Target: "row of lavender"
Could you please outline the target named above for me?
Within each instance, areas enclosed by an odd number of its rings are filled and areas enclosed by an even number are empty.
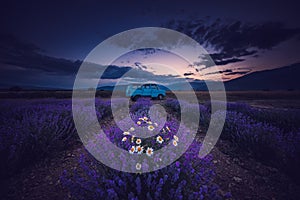
[[[42,100],[1,100],[0,105],[0,160],[0,179],[6,178],[21,170],[34,162],[56,154],[67,146],[72,146],[73,143],[79,140],[74,124],[72,116],[72,107],[71,100],[44,99]],[[109,102],[97,101],[97,114],[99,118],[101,118],[108,113]]]
[[[298,123],[300,120],[300,110],[268,109],[264,109],[254,108],[244,104],[229,104],[225,126],[222,133],[222,138],[230,140],[237,148],[251,154],[254,158],[258,159],[268,165],[276,167],[284,171],[292,177],[295,181],[299,182],[300,178],[299,170],[300,162],[300,124]]]
[[[256,108],[243,103],[227,103],[226,119],[224,127],[221,135],[221,139],[230,141],[235,148],[236,153],[246,153],[266,164],[280,169],[291,175],[296,181],[300,181],[300,175],[298,171],[300,164],[300,124],[298,123],[300,120],[300,110],[294,109],[284,109],[276,108],[270,109]],[[200,123],[200,128],[207,129],[211,115],[216,118],[223,116],[222,110],[218,110],[214,113],[211,113],[211,103],[209,102],[199,106],[201,114]],[[177,101],[173,99],[170,99],[165,102],[168,107],[172,108],[175,113],[180,113],[180,107]],[[214,102],[216,107],[223,107],[224,102]],[[195,105],[190,105],[188,106],[195,107]]]
[[[155,199],[159,197],[167,199],[172,197],[176,199],[185,198],[195,199],[207,196],[217,198],[216,187],[212,185],[213,174],[210,156],[203,160],[194,159],[199,148],[199,144],[193,143],[185,155],[176,162],[164,169],[148,174],[135,175],[117,172],[99,164],[87,155],[83,156],[80,161],[82,167],[81,171],[66,171],[62,176],[62,181],[79,199],[91,196],[95,197],[108,196],[113,199],[124,198],[134,199],[138,197],[143,198]],[[51,99],[40,101],[36,100],[20,101],[1,101],[0,128],[0,138],[1,178],[11,175],[34,161],[50,156],[63,149],[66,145],[78,140],[72,117],[71,100],[58,100]],[[300,151],[299,147],[300,141],[299,126],[300,111],[268,110],[256,109],[244,104],[229,103],[228,108],[226,122],[221,138],[229,140],[238,147],[238,151],[242,150],[250,153],[257,158],[276,166],[284,168],[295,174],[299,165]],[[199,106],[200,110],[200,128],[205,130],[210,120],[210,104],[200,105],[186,105],[182,112],[177,101],[169,98],[163,105],[172,113],[188,112]],[[109,102],[97,101],[96,105],[98,118],[110,116]],[[152,102],[143,100],[133,105],[130,110],[138,116],[145,115],[143,109],[150,106]],[[217,117],[220,111],[211,114]],[[112,126],[107,132],[111,134]],[[190,174],[196,170],[195,176]]]
[[[79,199],[178,199],[221,199],[220,193],[218,187],[213,181],[214,177],[214,173],[211,154],[202,160],[197,156],[202,143],[194,141],[189,147],[187,151],[175,162],[165,168],[147,173],[139,173],[135,174],[123,172],[112,169],[97,161],[89,154],[83,154],[79,161],[81,168],[73,170],[65,170],[61,177],[61,181],[64,186],[68,188],[74,198]],[[161,155],[160,158],[156,159],[157,150],[165,146],[169,141],[175,147],[181,143],[185,143],[185,138],[180,138],[175,135],[177,129],[180,122],[170,114],[165,124],[157,136],[150,137],[143,139],[134,136],[135,128],[133,127],[126,131],[120,130],[114,122],[109,126],[104,127],[104,131],[106,135],[115,145],[128,151],[132,154],[146,154],[154,159],[158,166],[163,159],[169,159],[170,155]],[[145,126],[145,130],[150,132],[159,127],[159,115],[152,114],[150,119],[148,110],[153,103],[148,99],[140,99],[130,107],[131,117],[138,126]],[[120,155],[110,151],[103,143],[103,138],[96,134],[95,137],[96,145],[92,143],[93,147],[100,144],[104,151],[98,153],[109,153],[110,158],[118,160],[115,164],[120,165],[126,165],[134,167],[138,170],[143,170],[140,168],[151,167],[145,161],[141,164],[132,162],[135,160],[117,159]],[[222,196],[226,197],[230,197],[229,193]],[[120,123],[128,123],[126,119]]]

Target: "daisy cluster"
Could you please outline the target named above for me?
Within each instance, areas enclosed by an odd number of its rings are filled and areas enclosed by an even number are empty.
[[[134,127],[131,127],[128,131],[124,131],[123,133],[123,137],[121,141],[124,143],[130,143],[129,149],[128,150],[130,154],[141,154],[145,153],[146,155],[150,157],[153,155],[154,151],[154,147],[152,146],[153,142],[149,144],[150,143],[145,140],[143,141],[142,139],[135,136],[135,131],[136,131]],[[168,134],[172,132],[170,128],[166,126],[161,130],[160,134],[155,137],[155,142],[154,144],[160,145],[166,142],[171,140],[173,145],[173,146],[177,146],[179,141],[179,138],[175,135],[169,136]],[[138,118],[138,120],[136,123],[138,126],[145,127],[146,130],[151,132],[158,128],[158,124],[154,122],[153,122],[147,117],[141,117],[143,118]],[[139,163],[138,162],[136,168],[140,170],[141,167]],[[163,137],[163,135],[165,136],[167,137]]]

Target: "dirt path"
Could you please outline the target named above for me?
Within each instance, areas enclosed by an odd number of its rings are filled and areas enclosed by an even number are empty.
[[[217,145],[212,151],[214,158],[213,162],[215,166],[215,170],[216,174],[215,182],[221,187],[223,191],[227,191],[231,192],[233,199],[258,199],[260,200],[269,199],[276,200],[274,199],[286,200],[291,199],[300,200],[300,186],[292,182],[291,179],[281,172],[274,168],[264,165],[259,162],[250,158],[238,158],[226,153],[230,148],[229,144],[221,140]]]
[[[53,157],[40,162],[24,170],[19,174],[13,177],[8,180],[9,187],[8,188],[8,195],[5,199],[18,199],[41,200],[39,199],[48,200],[68,199],[72,196],[69,195],[67,190],[63,189],[60,183],[60,176],[64,170],[72,170],[78,167],[78,160],[80,155],[85,152],[84,147],[80,144],[78,144],[69,150],[64,151]]]

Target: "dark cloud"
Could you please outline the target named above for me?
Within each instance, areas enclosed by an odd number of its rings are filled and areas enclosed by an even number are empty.
[[[244,75],[250,72],[251,71],[237,71],[233,72],[227,73],[225,74],[226,76],[231,75]]]
[[[101,73],[101,79],[114,79],[125,78],[135,81],[157,80],[158,81],[165,80],[167,83],[181,78],[179,76],[167,75],[156,75],[145,70],[147,67],[138,62],[136,62],[134,67],[126,66],[118,66],[112,65],[108,66],[104,66],[93,63],[83,62],[78,60],[76,61],[48,56],[43,54],[43,51],[35,45],[24,42],[11,35],[1,35],[0,40],[0,87],[7,87],[13,85],[18,85],[33,88],[33,86],[43,88],[72,88],[75,78],[76,73],[81,65],[85,65],[85,71],[81,73],[81,78],[88,79],[100,78]],[[150,49],[148,53],[152,52]]]
[[[33,52],[43,52],[43,50],[35,45],[31,43],[28,43],[22,42],[15,37],[14,35],[10,34],[0,33],[0,44],[1,50],[0,48],[1,54],[2,56],[4,52],[5,53],[9,53],[13,51],[20,53],[29,54],[30,54]]]
[[[0,34],[0,63],[1,85],[17,84],[24,85],[48,85],[52,84],[54,88],[61,85],[68,88],[72,87],[76,74],[82,62],[78,60],[76,61],[48,56],[43,54],[43,50],[37,47],[36,45],[24,42],[12,35]],[[99,78],[99,72],[103,72],[102,79],[116,79],[121,77],[130,70],[133,68],[127,67],[110,66],[106,67],[91,63],[83,63],[88,67],[83,76],[91,78]]]
[[[33,44],[28,43],[21,41],[13,35],[0,34],[0,64],[11,65],[22,67],[28,70],[38,70],[44,73],[58,74],[62,75],[71,73],[74,74],[76,73],[82,61],[73,61],[61,58],[56,58],[48,56],[44,54],[42,49]]]
[[[243,61],[243,56],[255,55],[260,50],[269,50],[276,46],[282,42],[295,37],[299,37],[300,33],[300,28],[286,28],[283,23],[277,22],[268,22],[256,24],[250,23],[243,23],[239,21],[227,22],[219,19],[213,20],[203,20],[199,19],[197,20],[173,20],[164,25],[165,26],[182,32],[188,35],[205,47],[211,48],[215,51],[218,52],[210,55],[217,65],[225,65],[230,63]],[[210,63],[206,61],[204,57],[204,64]],[[210,65],[206,67],[212,66]]]
[[[218,65],[226,65],[230,63],[234,63],[243,61],[246,59],[232,58],[231,59],[217,60],[215,60],[215,64]]]
[[[214,72],[207,73],[204,75],[210,75],[219,74],[226,73],[230,73],[233,71],[230,69],[225,69],[227,70],[222,70]]]
[[[101,79],[110,79],[129,78],[136,79],[153,78],[154,76],[162,78],[176,78],[173,76],[169,75],[165,76],[163,75],[161,76],[155,75],[152,73],[148,71],[143,70],[140,68],[135,68],[127,66],[119,66],[109,65],[111,66],[107,66],[101,77]],[[96,68],[97,67],[99,68],[99,64],[98,66],[96,64]],[[94,78],[98,78],[100,77],[96,77]]]
[[[143,69],[147,69],[147,66],[146,66],[139,62],[135,62],[134,65],[140,69],[142,70]]]
[[[253,70],[249,69],[243,68],[236,68],[234,69],[229,69],[221,70],[213,72],[210,72],[203,75],[207,75],[222,74],[223,74],[227,76],[232,75],[243,75],[248,73]]]
[[[194,75],[194,73],[190,72],[186,73],[184,73],[184,76],[187,76]]]
[[[145,48],[143,49],[139,49],[136,51],[142,52],[145,56],[149,55],[154,54],[158,51],[161,51],[159,49],[151,48]]]
[[[49,76],[56,77],[73,76],[72,80],[73,80],[82,62],[78,60],[76,61],[60,58],[51,57],[43,54],[43,50],[36,46],[36,45],[24,42],[12,35],[0,34],[0,60],[1,70],[2,74],[9,73],[9,77],[13,80],[11,76],[16,77],[20,75],[20,78],[30,82],[30,80],[36,80],[33,76],[43,77],[47,77],[49,80]],[[117,79],[121,77],[133,68],[129,67],[109,66],[106,68],[102,66],[91,63],[85,63],[87,66],[86,77],[99,78],[98,73],[93,73],[96,71],[103,72],[102,79]],[[136,63],[137,66],[144,68],[145,66],[141,65],[140,63]],[[104,71],[100,69],[106,69]]]
[[[108,66],[104,72],[101,77],[101,79],[116,79],[120,78],[126,73],[132,69],[131,67],[126,67],[112,66]]]

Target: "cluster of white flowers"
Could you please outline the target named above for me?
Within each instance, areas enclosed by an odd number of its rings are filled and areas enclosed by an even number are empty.
[[[141,154],[145,152],[147,156],[151,157],[153,155],[154,151],[152,147],[147,147],[147,149],[146,150],[144,146],[142,146],[142,139],[138,138],[134,135],[131,133],[135,131],[135,127],[131,127],[128,131],[123,132],[124,137],[122,138],[122,142],[126,142],[129,138],[131,141],[132,145],[129,150],[130,155],[131,154]],[[140,126],[141,125],[146,125],[149,131],[153,131],[158,125],[157,123],[153,123],[148,117],[142,117],[144,118],[139,118],[139,119],[136,124]],[[177,146],[179,141],[179,138],[175,135],[173,135],[172,142],[173,146]],[[164,140],[162,136],[158,135],[156,138],[156,142],[161,145],[164,141]],[[171,132],[171,129],[167,126],[161,130],[163,131],[161,132],[166,133]],[[140,170],[142,165],[139,163],[136,164],[136,170]],[[167,142],[171,138],[166,138]]]
[[[175,134],[173,137],[172,144],[175,146],[179,145],[178,144],[179,139]]]
[[[133,154],[135,153],[142,154],[144,150],[144,147],[139,145],[140,146],[131,146],[130,150],[129,148],[129,153]],[[153,154],[153,148],[149,147],[146,149],[146,155],[148,156],[152,156]]]
[[[157,123],[153,123],[148,117],[142,117],[144,118],[139,118],[139,120],[135,123],[138,125],[142,125],[146,124],[149,131],[153,131],[158,125]]]

